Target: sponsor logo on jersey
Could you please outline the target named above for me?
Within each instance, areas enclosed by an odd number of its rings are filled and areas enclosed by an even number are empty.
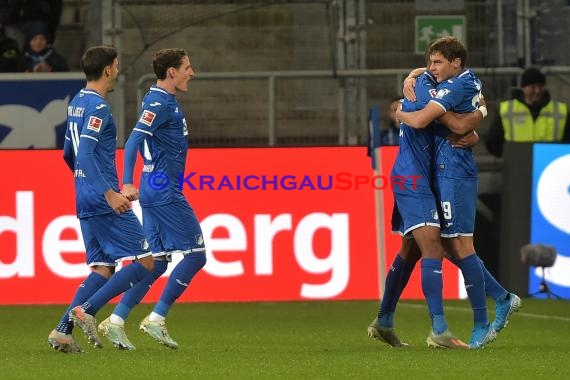
[[[88,123],[87,129],[92,130],[96,132],[99,132],[102,125],[102,119],[94,116],[90,116]]]
[[[101,104],[95,107],[97,110],[104,108],[105,106],[106,108],[106,104]]]
[[[149,106],[154,107],[159,106],[162,104],[158,102],[154,102],[149,105]]]
[[[139,122],[140,122],[148,126],[151,126],[156,116],[156,114],[150,111],[146,110],[144,110],[139,120]]]
[[[441,99],[445,96],[450,93],[450,90],[446,89],[441,89],[437,92],[436,97],[436,98]]]

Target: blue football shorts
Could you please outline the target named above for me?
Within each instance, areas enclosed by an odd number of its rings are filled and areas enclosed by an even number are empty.
[[[441,236],[445,238],[450,238],[460,236],[471,236],[474,234],[478,183],[477,178],[453,178],[437,176],[435,179],[435,195],[440,201],[440,213],[442,222],[441,231]]]
[[[440,222],[436,200],[431,190],[418,188],[415,190],[408,190],[394,191],[394,206],[392,216],[392,231],[403,236],[409,236],[414,229],[425,226],[429,226],[440,227]]]
[[[101,265],[110,266],[116,266],[119,261],[126,260],[132,260],[150,255],[149,246],[145,238],[141,224],[133,212],[130,210],[122,214],[111,213],[103,214],[80,219],[80,224],[86,251],[86,261],[89,266]]]
[[[166,256],[169,261],[172,254],[177,253],[187,254],[190,253],[205,253],[206,249],[202,232],[199,222],[191,206],[185,201],[156,206],[148,207],[142,207],[143,221],[143,228],[151,249],[153,256]]]

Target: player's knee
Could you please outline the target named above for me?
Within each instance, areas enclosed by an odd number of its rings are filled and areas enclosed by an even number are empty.
[[[157,278],[159,277],[166,272],[168,265],[168,261],[167,261],[163,258],[155,258],[154,261],[154,268],[153,272],[155,273]]]
[[[190,254],[186,254],[186,259],[187,258],[192,261],[195,266],[199,270],[204,267],[207,261],[205,253],[188,253]]]
[[[113,266],[95,265],[90,268],[91,270],[92,271],[108,279],[115,273],[115,267]]]
[[[149,255],[150,256],[148,256],[138,259],[138,261],[148,272],[152,272],[154,268],[154,261],[153,257]]]

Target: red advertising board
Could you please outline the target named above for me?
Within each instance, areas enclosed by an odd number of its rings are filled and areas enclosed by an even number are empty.
[[[387,178],[398,148],[382,148],[383,176],[375,179],[363,147],[332,148],[190,149],[183,190],[200,219],[207,248],[207,263],[180,301],[275,301],[325,299],[338,300],[379,299],[379,279],[374,187],[382,187],[385,226],[386,262],[388,268],[399,247],[400,237],[389,233],[389,223],[393,201]],[[61,158],[61,151],[27,151],[0,151],[0,162],[3,172],[0,196],[0,304],[27,304],[68,303],[78,285],[88,272],[84,262],[84,248],[74,206],[73,176]],[[457,298],[457,270],[446,270],[446,298]],[[152,288],[143,302],[155,302],[165,284],[167,272]],[[416,273],[403,297],[423,298]],[[122,168],[122,151],[116,158]],[[135,212],[140,211],[135,203]]]

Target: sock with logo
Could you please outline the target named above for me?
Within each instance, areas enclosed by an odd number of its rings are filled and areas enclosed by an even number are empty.
[[[170,308],[175,301],[186,289],[197,272],[205,265],[206,261],[205,253],[191,253],[185,255],[183,259],[177,264],[170,275],[162,294],[153,311],[161,316],[166,317]]]
[[[393,316],[398,302],[402,292],[408,281],[415,265],[415,262],[410,264],[407,262],[398,254],[395,258],[386,276],[384,291],[378,314],[378,322],[380,326],[389,328],[393,327]]]
[[[485,281],[481,263],[476,253],[474,253],[458,261],[458,265],[464,277],[466,290],[474,313],[474,326],[477,327],[488,325],[485,290]]]
[[[83,303],[107,282],[107,278],[97,273],[92,271],[84,281],[79,286],[68,308],[63,315],[56,329],[58,331],[65,334],[71,334],[73,329],[73,323],[69,319],[69,313],[72,308]]]
[[[146,277],[149,272],[145,268],[140,262],[134,262],[125,266],[111,277],[108,282],[87,300],[82,304],[82,308],[89,314],[95,316],[98,311],[109,301],[116,296],[124,292]]]
[[[427,303],[432,323],[432,328],[435,334],[440,334],[447,330],[447,323],[444,315],[443,304],[443,288],[442,265],[442,260],[427,258],[423,258],[421,265],[421,280],[423,293]]]
[[[131,311],[144,297],[148,292],[152,284],[166,271],[169,262],[162,260],[154,260],[154,264],[153,271],[147,274],[145,278],[137,283],[125,292],[120,301],[116,306],[111,317],[111,322],[120,324],[121,320],[114,318],[119,316],[123,322],[127,319]]]

